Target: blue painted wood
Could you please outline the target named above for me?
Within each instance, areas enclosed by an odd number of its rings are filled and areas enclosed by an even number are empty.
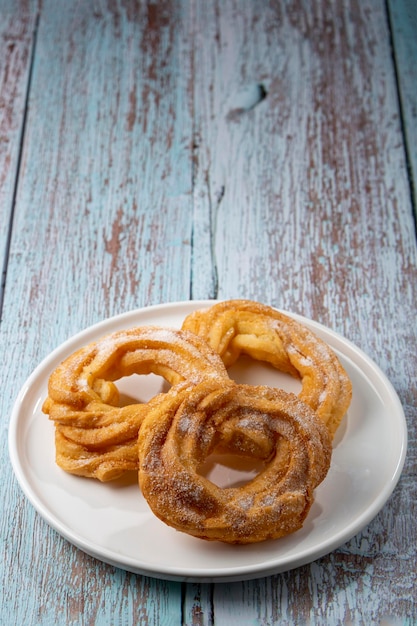
[[[7,356],[0,371],[1,461],[3,469],[1,508],[0,622],[30,625],[72,624],[383,624],[412,626],[417,620],[413,591],[416,585],[416,431],[417,417],[415,304],[416,300],[417,254],[387,15],[383,0],[290,3],[235,1],[148,3],[115,2],[75,3],[62,0],[48,0],[30,7],[22,49],[30,49],[37,10],[39,18],[0,334],[0,353]],[[226,585],[171,583],[125,573],[86,556],[48,528],[23,497],[8,465],[6,444],[8,418],[16,392],[39,361],[67,337],[102,318],[139,306],[172,300],[243,295],[306,314],[344,333],[370,354],[389,375],[403,401],[410,427],[410,448],[403,478],[387,506],[359,536],[320,561],[276,577]],[[29,61],[12,65],[9,95],[18,93],[13,125],[7,127],[10,162],[0,215],[10,215]],[[0,74],[4,82],[4,57],[0,55]]]
[[[9,237],[10,224],[12,219],[13,204],[20,154],[20,146],[24,128],[24,115],[34,37],[36,26],[36,7],[27,7],[21,2],[3,2],[1,7],[0,32],[0,268],[4,271],[3,265],[7,262],[7,249]]]
[[[135,577],[100,563],[66,543],[40,519],[26,502],[11,473],[6,446],[7,424],[15,394],[38,362],[56,346],[77,331],[108,316],[146,304],[189,298],[192,215],[191,192],[191,119],[187,93],[190,62],[186,43],[182,39],[180,3],[169,16],[143,3],[137,13],[123,3],[72,3],[51,1],[42,2],[38,30],[9,261],[0,339],[1,354],[19,353],[19,357],[1,372],[6,393],[1,396],[3,481],[2,492],[1,624],[12,615],[16,625],[147,623],[179,624],[181,617],[181,584]]]
[[[390,30],[384,3],[366,2],[352,4],[266,3],[262,12],[250,4],[198,4],[196,22],[208,24],[196,58],[201,71],[196,90],[197,127],[200,145],[194,193],[197,202],[210,206],[212,238],[211,257],[215,263],[216,293],[221,297],[248,296],[315,318],[351,338],[379,363],[396,387],[406,408],[412,442],[403,479],[391,502],[361,535],[321,561],[284,575],[253,583],[214,588],[215,615],[223,623],[233,622],[236,605],[241,607],[243,623],[324,624],[412,623],[417,619],[414,599],[416,554],[408,535],[398,528],[413,528],[416,467],[416,435],[415,336],[415,316],[417,264],[414,228],[394,66],[390,45]],[[262,84],[268,96],[250,108],[241,103]],[[209,253],[195,257],[194,274],[201,275]],[[401,593],[393,597],[391,580],[400,580]],[[202,296],[208,285],[198,282],[192,292]]]
[[[389,0],[388,4],[391,22],[395,58],[398,77],[399,90],[404,126],[407,153],[409,162],[411,181],[411,191],[413,195],[415,212],[417,208],[417,3],[413,0]],[[415,215],[417,221],[417,211]]]

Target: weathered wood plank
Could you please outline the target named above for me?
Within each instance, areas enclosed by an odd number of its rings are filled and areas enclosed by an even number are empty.
[[[416,476],[416,454],[415,316],[417,263],[412,211],[387,17],[384,2],[301,2],[263,3],[262,9],[249,2],[195,4],[195,64],[200,70],[196,76],[195,99],[197,144],[195,158],[195,243],[193,297],[251,297],[309,316],[340,331],[368,352],[389,375],[403,401],[410,426],[410,450],[404,476],[392,500],[362,534],[341,549],[317,563],[269,580],[214,587],[214,615],[223,623],[379,623],[385,618],[403,623],[417,618],[410,590],[415,584],[416,551],[399,528],[414,528],[415,506],[411,494]],[[396,579],[403,591],[392,595],[390,580]],[[388,537],[395,537],[395,545],[389,544]],[[268,93],[263,99],[260,85]]]
[[[9,227],[12,217],[16,181],[18,173],[21,140],[23,131],[25,110],[32,51],[36,26],[36,4],[31,8],[22,2],[2,2],[0,17],[0,265],[4,272],[9,235]],[[2,286],[0,292],[0,308],[2,299]]]
[[[369,263],[381,286],[385,281],[385,265],[376,262],[378,255],[392,255],[390,275],[403,275],[395,240],[404,241],[406,259],[413,251],[410,206],[393,67],[387,39],[389,34],[383,2],[360,6],[353,2],[341,3],[330,12],[323,4],[292,3],[279,7],[273,2],[258,12],[248,3],[213,8],[213,17],[201,16],[208,26],[203,37],[211,38],[211,47],[201,45],[197,64],[201,69],[196,98],[197,130],[201,146],[195,191],[197,204],[206,192],[208,179],[213,211],[211,222],[216,229],[215,255],[220,295],[267,294],[269,301],[315,317],[343,329],[348,320],[350,298],[363,298],[362,317],[368,319],[371,306],[384,307],[384,301],[367,302],[363,279],[369,272]],[[263,83],[269,95],[247,113],[232,114],[241,107],[241,91]],[[392,284],[397,302],[404,284]],[[358,256],[356,249],[363,243],[368,249]],[[363,226],[371,236],[364,242]],[[318,289],[318,284],[329,285],[326,291]],[[208,255],[201,262],[201,274]],[[194,287],[198,295],[200,283]]]
[[[414,210],[417,211],[417,81],[417,3],[412,0],[389,0],[388,4],[390,15],[396,65],[404,126],[406,145],[409,162],[412,191],[414,202]]]
[[[42,3],[34,64],[8,268],[0,343],[2,355],[18,349],[19,357],[2,371],[2,388],[8,391],[0,398],[4,435],[14,396],[30,372],[44,356],[71,334],[105,317],[146,304],[188,299],[192,218],[191,104],[189,94],[190,62],[188,33],[183,32],[181,2],[159,4],[127,2],[74,3],[49,0]],[[178,624],[181,619],[181,585],[129,575],[95,561],[59,538],[31,509],[11,475],[5,445],[1,451],[4,485],[2,527],[1,590],[0,622],[13,614],[16,624],[68,624],[155,623]]]

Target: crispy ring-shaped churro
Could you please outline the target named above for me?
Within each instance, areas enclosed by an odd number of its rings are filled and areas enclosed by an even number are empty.
[[[203,539],[242,544],[278,538],[300,529],[312,505],[314,488],[324,479],[329,467],[331,455],[331,440],[327,429],[312,409],[294,395],[278,389],[232,384],[221,387],[208,381],[166,397],[148,412],[139,431],[139,482],[143,494],[153,512],[164,522],[178,530]],[[275,452],[265,464],[264,469],[251,481],[240,487],[220,488],[198,473],[199,467],[226,437],[230,426],[239,430],[244,439],[246,430],[251,441],[258,433],[261,439],[268,437]]]
[[[124,473],[130,471],[138,471],[138,459],[137,436],[132,440],[114,445],[104,445],[100,448],[91,449],[68,438],[63,433],[63,427],[59,424],[55,424],[55,438],[56,464],[67,472],[75,475],[95,478],[103,482],[107,482],[120,477]]]
[[[302,387],[299,397],[317,412],[333,437],[350,403],[352,391],[350,380],[332,349],[311,331],[297,321],[271,307],[248,300],[230,300],[215,304],[206,310],[199,310],[192,313],[185,319],[182,328],[189,330],[202,337],[219,353],[227,368],[235,363],[241,354],[246,354],[257,360],[267,362],[279,370],[290,374],[301,379]]]
[[[151,326],[146,326],[113,333],[76,351],[58,366],[48,380],[48,396],[43,405],[43,410],[57,425],[56,437],[57,463],[64,469],[72,473],[108,480],[117,477],[128,469],[132,469],[132,446],[137,446],[137,435],[143,418],[152,402],[158,402],[160,393],[148,403],[119,407],[119,392],[113,381],[132,374],[146,374],[153,373],[161,376],[172,386],[185,381],[193,385],[203,380],[230,381],[220,357],[199,337],[187,331]],[[103,458],[103,468],[99,465]],[[136,470],[138,465],[136,453]]]

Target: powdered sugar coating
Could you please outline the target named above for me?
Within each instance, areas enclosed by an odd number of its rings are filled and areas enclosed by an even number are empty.
[[[350,380],[332,349],[304,325],[271,307],[248,300],[230,300],[218,303],[205,310],[200,310],[191,314],[185,319],[182,327],[200,335],[219,353],[227,367],[233,364],[241,354],[246,354],[257,360],[268,362],[278,369],[301,379],[302,385],[300,398],[315,410],[333,437],[350,403],[352,391]]]
[[[124,407],[119,407],[119,392],[114,382],[125,376],[154,373],[163,377],[171,386],[168,392],[173,398],[184,385],[194,385],[204,380],[212,380],[219,384],[230,380],[219,356],[200,338],[187,331],[155,326],[143,326],[110,334],[82,348],[71,355],[51,374],[48,384],[48,396],[42,408],[56,424],[57,463],[67,471],[104,480],[116,478],[125,471],[138,468],[137,435],[145,414],[152,404],[159,403],[159,395],[145,403],[134,404]],[[136,454],[132,454],[132,445],[136,450]],[[100,466],[100,454],[104,462]]]
[[[232,383],[223,388],[206,381],[173,398],[168,397],[146,416],[139,433],[139,479],[142,492],[153,511],[161,520],[179,530],[200,538],[231,543],[250,543],[283,536],[300,528],[312,504],[314,488],[325,478],[330,463],[331,444],[327,429],[312,410],[295,396],[280,390]],[[230,422],[252,441],[261,435],[269,437],[271,449],[275,450],[259,475],[243,486],[222,489],[198,474],[198,467],[211,454],[227,435]],[[286,447],[284,459],[278,452],[278,447],[284,440]]]

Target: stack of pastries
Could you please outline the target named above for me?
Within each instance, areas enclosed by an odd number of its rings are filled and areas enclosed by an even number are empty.
[[[137,471],[141,491],[154,514],[169,526],[198,538],[236,544],[252,543],[282,537],[301,528],[313,502],[315,489],[324,479],[330,466],[333,437],[350,403],[352,391],[350,380],[332,349],[304,325],[271,307],[248,300],[228,300],[191,313],[183,322],[181,329],[145,326],[115,332],[78,350],[61,363],[50,376],[43,410],[55,424],[56,463],[69,473],[104,481],[114,480],[128,471]],[[302,388],[298,396],[275,387],[239,384],[230,378],[228,370],[243,355],[265,362],[299,379]],[[262,466],[261,471],[244,485],[220,488],[198,471],[212,453],[234,455],[254,460]],[[168,388],[146,402],[123,405],[115,381],[130,375],[150,373],[162,376]]]

